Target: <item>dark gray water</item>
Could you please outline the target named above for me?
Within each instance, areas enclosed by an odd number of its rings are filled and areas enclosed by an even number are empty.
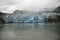
[[[21,24],[15,23],[17,24],[4,24],[0,25],[0,40],[60,40],[60,23],[38,23],[40,24],[36,23],[32,23],[34,24],[28,23],[22,23],[24,24],[20,23]]]

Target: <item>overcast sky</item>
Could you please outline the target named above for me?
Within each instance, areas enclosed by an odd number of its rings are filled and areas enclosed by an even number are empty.
[[[60,0],[0,0],[0,11],[7,13],[13,12],[13,11],[18,9],[21,10],[26,10],[39,11],[52,10],[52,7],[54,9],[55,8],[59,6],[60,6]]]

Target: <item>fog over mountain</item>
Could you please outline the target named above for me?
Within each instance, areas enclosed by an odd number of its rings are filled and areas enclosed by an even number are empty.
[[[60,13],[60,6],[56,8],[55,8],[54,12],[56,13]]]
[[[0,11],[6,13],[11,13],[16,10],[25,10],[28,11],[26,10],[33,11],[53,11],[56,7],[60,6],[60,0],[0,0]]]

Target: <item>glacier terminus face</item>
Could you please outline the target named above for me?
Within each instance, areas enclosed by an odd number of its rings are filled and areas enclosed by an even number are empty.
[[[6,23],[35,23],[33,22],[38,23],[43,22],[47,22],[50,15],[52,18],[56,17],[56,15],[55,17],[56,13],[24,13],[22,14],[18,13],[14,13],[9,16],[5,18],[4,19]]]

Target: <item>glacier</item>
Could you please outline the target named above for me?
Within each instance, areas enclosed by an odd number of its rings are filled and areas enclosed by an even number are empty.
[[[4,19],[6,23],[40,23],[40,22],[47,22],[48,21],[48,16],[47,15],[43,15],[42,14],[40,15],[39,14],[37,15],[37,14],[27,15],[27,16],[24,16],[22,15],[21,16],[17,14],[17,15],[15,16],[15,13],[14,16],[11,16],[7,18],[4,18]],[[15,16],[15,17],[14,17]]]
[[[3,18],[3,20],[7,23],[44,23],[48,22],[48,18],[50,17],[52,19],[56,18],[56,15],[60,13],[53,13],[41,12],[34,12],[24,11],[20,11],[18,10],[16,11],[11,14],[10,14]],[[59,16],[60,16],[60,15],[59,14]]]
[[[23,18],[18,17],[14,19],[15,18],[7,18],[3,19],[6,21],[4,22],[11,23],[9,22],[14,23],[19,23],[23,22],[21,23],[27,22],[31,22],[29,23],[36,22],[47,22],[48,20],[48,18],[46,17],[43,18],[39,16],[29,16],[25,17],[21,17]]]

